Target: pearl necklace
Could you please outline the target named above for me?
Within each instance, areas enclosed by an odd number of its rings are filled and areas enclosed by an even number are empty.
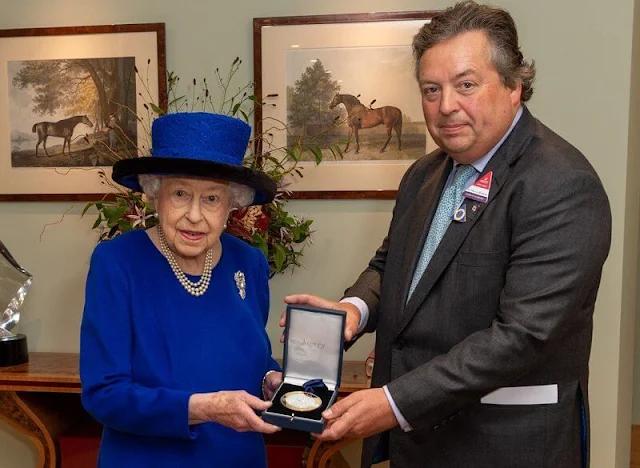
[[[185,274],[179,266],[167,243],[163,230],[158,226],[159,247],[161,252],[167,260],[175,276],[188,293],[197,297],[202,296],[208,288],[210,281],[213,264],[213,252],[211,248],[206,253],[203,273],[197,282],[193,282],[187,278]]]

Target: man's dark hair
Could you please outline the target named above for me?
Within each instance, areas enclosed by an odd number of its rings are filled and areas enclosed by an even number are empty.
[[[453,6],[436,15],[430,22],[425,24],[415,36],[413,40],[413,52],[415,60],[415,75],[419,79],[419,70],[420,60],[425,51],[439,43],[453,38],[461,34],[472,31],[481,31],[485,32],[491,44],[491,59],[501,78],[504,85],[512,89],[516,87],[519,80],[522,84],[521,103],[529,100],[533,93],[533,84],[535,77],[535,62],[526,63],[518,45],[518,37],[515,23],[509,13],[505,10],[485,5],[480,5],[473,1],[464,1]]]

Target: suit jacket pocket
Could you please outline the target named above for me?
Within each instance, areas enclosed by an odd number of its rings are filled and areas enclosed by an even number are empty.
[[[506,467],[544,467],[545,441],[547,419],[546,414],[548,405],[476,405],[471,412],[470,416],[473,425],[477,430],[478,441],[486,462],[483,466]]]

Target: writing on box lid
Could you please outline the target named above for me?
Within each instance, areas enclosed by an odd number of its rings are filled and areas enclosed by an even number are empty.
[[[311,307],[290,305],[287,308],[287,327],[285,347],[284,373],[286,378],[292,378],[304,380],[321,379],[328,385],[334,387],[338,385],[341,371],[343,346],[343,332],[345,320],[345,313],[341,311],[310,308]]]

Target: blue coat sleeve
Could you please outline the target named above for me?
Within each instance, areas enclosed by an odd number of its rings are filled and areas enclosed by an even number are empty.
[[[257,289],[259,292],[258,296],[259,298],[258,302],[260,313],[262,314],[263,326],[266,327],[268,320],[270,304],[269,280],[270,270],[268,263],[262,252],[256,249],[259,260],[259,276],[260,280]],[[271,370],[281,371],[281,367],[272,356],[272,349],[269,341],[269,356],[270,356],[265,369],[265,373]]]
[[[96,420],[105,426],[123,432],[146,436],[191,439],[197,437],[197,430],[192,430],[188,423],[188,403],[191,393],[167,388],[148,388],[135,383],[131,375],[132,325],[131,295],[136,293],[130,289],[130,274],[122,257],[114,254],[112,246],[100,243],[93,253],[87,280],[84,312],[81,329],[80,350],[80,373],[82,384],[82,401],[85,408]]]

